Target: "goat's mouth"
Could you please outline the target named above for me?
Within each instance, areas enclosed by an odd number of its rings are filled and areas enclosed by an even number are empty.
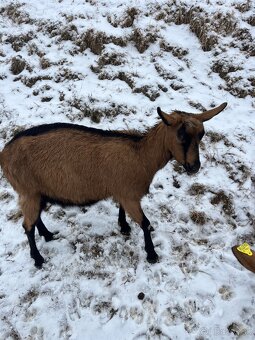
[[[194,175],[198,172],[198,170],[196,171],[188,171],[186,170],[187,175],[191,176]]]
[[[188,164],[184,164],[183,166],[186,171],[186,173],[190,176],[195,174],[199,171],[200,167],[200,162],[198,162],[193,165]]]

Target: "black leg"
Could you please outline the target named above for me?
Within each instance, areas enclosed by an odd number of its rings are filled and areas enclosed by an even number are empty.
[[[39,218],[37,220],[36,225],[40,236],[44,236],[46,242],[50,241],[54,239],[54,233],[51,232],[47,229],[42,221],[40,215]]]
[[[125,235],[130,235],[131,229],[129,225],[126,220],[126,216],[125,211],[121,205],[120,204],[119,213],[118,224],[120,225],[121,229],[121,233]]]
[[[39,268],[41,268],[43,263],[44,263],[44,259],[40,254],[37,248],[35,241],[35,227],[34,225],[30,231],[27,231],[25,227],[24,227],[26,235],[27,235],[28,240],[30,248],[30,252],[31,258],[33,258],[35,261],[35,266]]]
[[[147,261],[151,263],[156,263],[158,260],[158,256],[154,249],[154,246],[151,237],[150,232],[154,229],[150,226],[150,222],[147,217],[143,214],[143,218],[141,227],[144,233],[145,246],[145,250],[147,253]]]

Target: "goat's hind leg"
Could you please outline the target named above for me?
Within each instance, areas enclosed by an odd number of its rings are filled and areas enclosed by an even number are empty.
[[[121,232],[124,236],[125,235],[129,236],[131,231],[131,229],[129,225],[126,220],[126,216],[125,211],[121,205],[120,204],[119,212],[118,223],[121,228]]]
[[[36,245],[35,238],[35,225],[37,220],[40,213],[40,197],[36,195],[33,195],[29,196],[21,196],[20,199],[20,203],[23,215],[24,216],[23,227],[27,236],[30,248],[30,253],[31,257],[35,260],[35,266],[39,268],[41,268],[43,263],[44,263],[44,259],[39,252]]]
[[[38,230],[39,234],[39,235],[44,237],[46,242],[48,242],[57,238],[55,235],[59,233],[57,232],[53,233],[48,230],[41,219],[40,214],[36,222],[36,226]]]

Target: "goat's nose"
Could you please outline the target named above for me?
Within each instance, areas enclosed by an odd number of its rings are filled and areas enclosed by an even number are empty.
[[[199,159],[197,162],[196,160],[193,164],[187,163],[185,164],[185,168],[187,172],[187,173],[192,174],[196,173],[196,171],[197,173],[199,169],[201,164],[200,163]]]

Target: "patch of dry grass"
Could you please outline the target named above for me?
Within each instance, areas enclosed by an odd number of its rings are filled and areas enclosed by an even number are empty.
[[[235,38],[235,42],[234,40],[230,45],[232,47],[238,48],[245,53],[250,56],[255,56],[255,51],[254,40],[248,28],[240,28],[236,29],[233,35],[233,38]]]
[[[61,68],[58,73],[55,77],[54,79],[56,83],[57,83],[69,80],[69,81],[71,80],[75,81],[79,80],[84,79],[84,75],[80,73],[76,72],[74,72],[71,70],[67,68]]]
[[[208,218],[204,212],[196,211],[195,210],[190,212],[190,218],[195,224],[200,225],[204,225],[208,220]]]
[[[107,19],[110,24],[114,27],[116,28],[120,26],[122,28],[128,28],[133,26],[135,20],[139,13],[139,11],[137,8],[133,7],[129,7],[122,16],[118,17],[117,15],[108,15]]]
[[[17,35],[9,35],[6,40],[7,43],[10,43],[14,51],[17,52],[21,51],[22,48],[30,41],[34,38],[34,33],[32,32],[28,32],[28,33]]]
[[[227,147],[235,147],[235,146],[224,134],[214,131],[210,130],[206,132],[206,136],[209,140],[209,142],[214,144],[215,143],[219,143],[217,142],[223,141],[224,145]]]
[[[216,205],[222,204],[222,209],[225,214],[231,216],[235,213],[234,208],[233,199],[231,195],[227,195],[223,190],[217,191],[219,192],[214,193],[214,197],[211,200],[211,204]]]
[[[42,69],[46,69],[50,67],[52,64],[49,59],[42,57],[40,60],[40,65]]]
[[[255,15],[250,16],[247,20],[247,21],[251,26],[255,26]]]
[[[15,78],[14,81],[19,81],[19,80],[26,86],[30,88],[34,86],[38,81],[46,80],[50,80],[53,78],[50,76],[46,76],[48,75],[42,76],[35,76],[31,77],[23,76],[22,75]]]
[[[90,29],[80,35],[79,34],[74,42],[79,48],[79,52],[83,53],[88,47],[92,52],[93,53],[100,56],[103,51],[105,44],[113,43],[116,45],[122,46],[122,47],[126,46],[126,42],[123,38],[119,38],[114,36],[107,36],[104,32],[96,31],[94,29]]]
[[[14,57],[11,59],[11,63],[10,70],[13,75],[17,75],[21,73],[24,69],[31,71],[31,69],[29,65],[27,63],[21,56],[16,56],[18,57]]]
[[[154,63],[154,66],[159,75],[165,80],[170,80],[177,79],[177,76],[170,72],[162,66],[160,64],[156,63]]]
[[[5,16],[14,23],[19,25],[24,24],[33,24],[34,20],[33,21],[27,13],[21,10],[21,8],[23,5],[23,4],[15,2],[12,2],[6,6],[1,7],[0,10],[0,15]]]
[[[193,183],[190,188],[188,192],[189,192],[190,195],[195,196],[204,195],[208,190],[208,189],[205,185],[198,183]]]
[[[45,52],[44,52],[38,48],[38,46],[33,42],[29,43],[28,42],[27,47],[28,55],[30,56],[32,55],[36,55],[40,57],[41,59],[45,54]]]
[[[185,24],[189,24],[191,30],[198,38],[201,44],[202,49],[205,51],[209,51],[217,44],[218,40],[216,35],[212,31],[206,14],[201,7],[197,6],[192,7],[180,6],[177,12],[172,13],[173,17],[173,21],[178,25]]]
[[[99,107],[101,108],[96,107],[96,104],[93,98],[91,98],[85,102],[84,101],[84,100],[75,96],[73,99],[66,101],[69,106],[69,107],[74,108],[78,110],[78,112],[70,113],[67,114],[67,118],[68,118],[72,121],[77,120],[81,120],[86,117],[90,118],[94,123],[99,123],[102,117],[113,118],[120,114],[127,115],[128,115],[133,111],[124,105],[117,105],[113,103],[110,107],[104,108]]]
[[[242,13],[249,11],[253,8],[252,7],[254,4],[252,0],[248,0],[235,4],[235,8],[239,10]]]
[[[151,101],[155,101],[160,95],[160,93],[157,88],[154,88],[147,85],[143,85],[145,86],[139,87],[134,88],[133,92],[136,93],[141,93],[150,99]]]
[[[222,87],[226,90],[235,96],[240,98],[244,98],[249,95],[253,97],[255,96],[254,83],[254,79],[252,76],[244,79],[240,76],[238,72],[243,70],[243,66],[238,65],[230,60],[220,59],[215,61],[212,67],[212,71],[218,74],[224,80],[226,85]],[[248,40],[244,40],[242,44],[241,50],[243,48],[248,51],[250,55],[255,55],[255,49],[251,42],[250,36],[248,34]],[[240,47],[240,42],[243,39],[237,38],[238,43],[236,44]],[[254,50],[252,53],[252,48]]]
[[[160,48],[165,51],[167,52],[171,52],[173,55],[179,59],[184,59],[182,58],[188,54],[188,50],[180,47],[174,46],[171,45],[167,43],[163,40],[161,40],[160,44]]]
[[[141,29],[137,28],[135,28],[132,33],[130,37],[130,40],[133,41],[134,44],[137,49],[140,53],[144,53],[148,48],[148,47],[156,41],[158,37],[157,32],[152,30],[150,31],[142,31]]]

